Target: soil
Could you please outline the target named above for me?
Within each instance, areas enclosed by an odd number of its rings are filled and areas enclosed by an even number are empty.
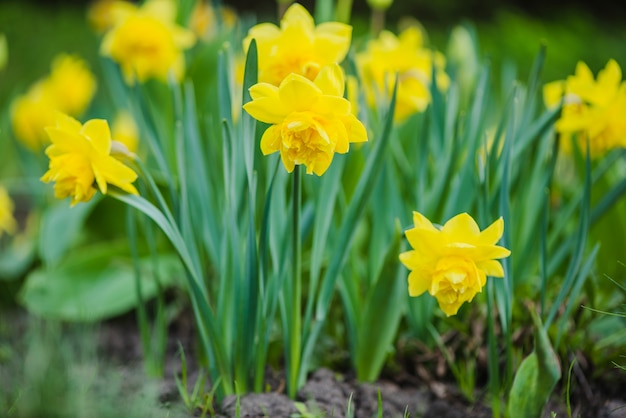
[[[235,396],[226,397],[221,403],[212,406],[217,417],[234,417],[238,407],[241,417],[343,417],[352,416],[357,418],[384,417],[458,418],[465,417],[492,417],[492,410],[480,401],[485,396],[486,390],[476,392],[477,403],[472,404],[465,400],[453,382],[439,381],[426,381],[417,376],[404,375],[400,378],[389,378],[373,383],[360,383],[348,373],[342,374],[323,368],[312,373],[304,386],[298,393],[295,402],[289,399],[284,392],[284,379],[280,372],[268,371],[267,380],[271,389],[268,393],[241,396],[238,403]],[[192,316],[184,314],[179,316],[170,326],[164,377],[158,381],[158,388],[153,400],[168,417],[185,417],[200,416],[202,411],[185,409],[174,378],[181,370],[179,346],[186,352],[188,379],[192,385],[196,380],[199,370],[194,353],[196,342]],[[109,371],[120,376],[133,376],[142,375],[143,362],[139,335],[134,315],[129,314],[100,324],[97,333],[98,356],[103,359]],[[599,385],[589,385],[585,389],[572,393],[572,417],[626,418],[626,400],[623,388],[615,391],[617,395]],[[567,407],[560,398],[554,397],[545,408],[543,416],[567,417]],[[379,391],[382,402],[382,415],[379,408]],[[134,390],[132,384],[126,390]],[[557,388],[555,394],[563,393]]]

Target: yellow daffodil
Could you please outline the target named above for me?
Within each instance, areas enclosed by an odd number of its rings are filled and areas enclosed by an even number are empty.
[[[504,273],[501,263],[496,260],[510,255],[510,251],[503,247],[495,245],[502,236],[504,225],[502,218],[499,219],[482,232],[472,217],[466,213],[460,214],[447,221],[441,229],[436,228],[428,219],[418,212],[413,212],[414,228],[406,230],[406,236],[413,249],[400,254],[400,260],[411,271],[408,277],[408,289],[410,296],[418,296],[427,291],[437,299],[440,307],[447,316],[454,315],[464,302],[470,302],[482,289],[486,283],[486,276],[503,277]]]
[[[113,121],[111,130],[112,132],[112,139],[124,145],[129,152],[134,153],[137,151],[139,136],[138,128],[133,118],[127,111],[119,111],[116,115]]]
[[[150,78],[155,78],[166,81],[170,71],[179,81],[184,74],[185,64],[183,50],[190,48],[196,42],[193,32],[175,24],[176,12],[176,4],[169,0],[149,0],[140,7],[133,7],[128,10],[123,10],[116,14],[114,26],[107,32],[102,42],[101,49],[102,54],[110,57],[120,65],[126,82],[130,84],[136,79],[142,82]]]
[[[305,8],[297,3],[293,3],[285,13],[280,24],[280,28],[270,23],[259,24],[250,29],[247,36],[244,40],[244,50],[247,50],[252,39],[256,40],[258,50],[259,82],[265,82],[278,86],[289,74],[294,73],[301,75],[311,80],[315,79],[321,68],[327,65],[341,62],[345,57],[350,47],[352,27],[343,23],[333,22],[327,22],[316,26],[312,17]]]
[[[34,85],[25,95],[19,96],[13,101],[10,108],[12,128],[16,138],[24,145],[32,151],[39,151],[49,140],[44,128],[54,124],[54,114],[56,107],[53,98],[46,95],[40,85]]]
[[[337,64],[322,68],[313,82],[298,74],[292,74],[286,77],[279,87],[266,83],[260,83],[250,87],[250,93],[253,100],[244,105],[244,109],[257,120],[272,125],[264,133],[261,140],[261,151],[266,155],[276,152],[280,152],[283,163],[288,172],[292,172],[296,164],[305,165],[307,174],[315,173],[319,177],[327,170],[333,158],[334,153],[348,153],[350,143],[367,141],[367,133],[362,123],[352,114],[350,102],[343,97],[344,89],[344,74]]]
[[[369,104],[374,106],[379,99],[390,97],[396,73],[398,78],[397,98],[395,112],[395,120],[399,122],[404,120],[410,115],[425,110],[431,99],[429,90],[432,79],[433,66],[436,72],[437,87],[442,90],[448,89],[449,78],[444,71],[445,59],[443,55],[425,48],[423,44],[421,31],[416,26],[410,26],[397,36],[388,31],[382,31],[377,39],[369,41],[365,51],[357,55],[357,64],[364,85],[369,87],[366,91],[366,96]]]
[[[60,54],[53,61],[50,76],[43,81],[43,88],[47,90],[44,94],[53,99],[56,109],[64,113],[77,116],[84,112],[94,96],[96,89],[96,80],[93,74],[89,70],[85,61],[74,55]]]
[[[95,119],[89,121],[82,125],[76,120],[66,115],[58,113],[56,119],[56,126],[46,128],[52,144],[46,149],[46,153],[50,159],[49,170],[40,178],[44,182],[54,182],[55,197],[61,199],[71,197],[71,205],[81,202],[89,201],[96,192],[96,185],[103,194],[107,194],[107,185],[111,184],[129,193],[138,194],[132,183],[137,179],[136,173],[111,155],[111,136],[108,124],[105,120]]]
[[[59,111],[76,117],[83,113],[89,105],[95,93],[96,87],[96,80],[93,74],[89,70],[85,61],[74,55],[60,54],[53,59],[50,75],[38,81],[31,86],[26,94],[17,97],[11,104],[11,120],[14,133],[17,139],[33,151],[37,151],[48,142],[48,137],[45,132],[44,128],[54,124],[55,112]]]
[[[548,107],[554,107],[563,97],[563,107],[561,117],[555,124],[555,128],[566,140],[562,142],[565,152],[571,152],[571,138],[576,139],[581,150],[585,151],[588,140],[592,157],[599,157],[615,147],[626,147],[626,82],[622,81],[622,74],[618,63],[611,59],[603,70],[599,72],[596,80],[587,65],[582,62],[578,63],[574,75],[569,77],[564,81],[557,81],[549,83],[544,86],[544,101]]]
[[[13,214],[14,209],[14,205],[6,189],[0,186],[0,236],[5,232],[9,234],[14,233],[17,228],[17,224]]]
[[[237,16],[234,10],[225,6],[221,6],[217,9],[212,5],[210,1],[201,0],[196,2],[190,18],[190,22],[189,27],[199,39],[209,40],[215,38],[218,34],[220,29],[226,28],[231,30],[237,22]]]
[[[118,16],[131,13],[135,10],[136,6],[128,0],[97,0],[92,2],[87,11],[87,20],[97,33],[103,33],[113,27]]]

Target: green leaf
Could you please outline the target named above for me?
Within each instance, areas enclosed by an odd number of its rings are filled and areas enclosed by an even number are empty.
[[[384,264],[376,283],[369,291],[361,315],[358,332],[358,340],[356,346],[356,357],[355,361],[358,380],[371,382],[378,378],[388,352],[393,343],[400,320],[404,311],[405,303],[406,281],[402,279],[403,271],[398,260],[401,238],[401,234],[398,227],[393,242],[389,245]]]
[[[29,236],[17,236],[11,240],[8,246],[7,246],[0,251],[0,281],[12,281],[18,279],[24,275],[32,264],[35,258],[36,252],[36,241],[35,237]]]
[[[132,260],[128,256],[128,249],[125,243],[103,243],[72,252],[71,256],[52,268],[40,268],[30,273],[19,296],[21,302],[31,312],[42,317],[73,321],[97,321],[123,313],[134,307],[137,302],[137,294],[135,290],[135,277]],[[162,286],[171,286],[184,272],[178,257],[173,254],[163,254],[159,257],[158,272],[154,271],[149,257],[140,260],[143,298],[154,297],[157,291],[154,275],[159,274]]]
[[[98,202],[100,198],[95,198],[88,202],[78,204],[72,208],[66,200],[57,202],[46,209],[42,216],[38,247],[39,254],[44,264],[48,265],[52,265],[60,261],[70,248],[77,240],[80,233],[87,218]]]
[[[515,376],[509,396],[508,413],[511,418],[524,417],[540,417],[545,406],[556,384],[561,376],[561,369],[558,358],[552,348],[546,331],[536,313],[531,310],[531,314],[535,325],[535,347],[533,351],[521,364]]]

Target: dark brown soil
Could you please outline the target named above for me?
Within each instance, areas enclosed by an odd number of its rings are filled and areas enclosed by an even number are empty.
[[[443,381],[426,381],[416,376],[404,376],[395,380],[392,374],[386,373],[390,378],[373,383],[360,383],[348,374],[342,374],[323,368],[312,373],[306,384],[298,393],[295,402],[289,399],[284,392],[284,380],[280,372],[267,371],[271,389],[268,393],[244,395],[238,399],[234,396],[226,397],[221,403],[212,405],[217,417],[234,417],[238,407],[241,417],[354,417],[358,418],[383,417],[416,417],[433,418],[492,417],[492,411],[484,402],[486,391],[477,391],[476,397],[479,401],[473,404],[463,398],[454,383]],[[201,415],[199,410],[188,411],[184,406],[173,377],[181,372],[181,362],[178,352],[180,343],[186,354],[189,381],[192,386],[198,375],[199,369],[194,355],[195,339],[193,319],[189,314],[182,314],[170,326],[164,377],[158,381],[158,389],[148,395],[140,394],[164,414],[134,415],[143,416],[191,417]],[[135,381],[137,376],[143,376],[142,352],[135,318],[133,314],[129,314],[97,325],[97,353],[100,364],[106,365],[108,376],[117,375],[122,381],[132,380],[136,383],[123,385],[125,391],[141,391],[142,380]],[[626,418],[626,389],[612,388],[613,392],[599,385],[590,384],[585,390],[573,389],[572,394],[572,417]],[[543,417],[550,417],[553,411],[557,417],[568,417],[562,389],[557,388],[555,395],[545,409]],[[6,368],[0,371],[3,382],[0,389],[13,380],[12,371]],[[20,313],[16,322],[20,326],[12,328],[21,334],[25,328],[24,313]],[[119,406],[120,416],[131,416],[124,413]],[[93,416],[117,416],[113,413]],[[379,406],[379,392],[383,404]],[[116,404],[110,406],[115,412]],[[61,416],[53,413],[49,416]]]
[[[464,399],[454,383],[436,381],[427,383],[416,376],[403,376],[396,381],[382,380],[375,383],[359,383],[353,377],[323,368],[312,373],[308,381],[298,393],[295,402],[289,399],[284,392],[285,382],[280,373],[268,371],[267,380],[271,382],[272,392],[246,395],[239,398],[240,417],[345,417],[352,416],[357,418],[384,417],[414,417],[433,418],[492,417],[492,410],[480,401],[473,404]],[[196,372],[190,379],[193,383],[197,374],[197,367],[193,359],[194,343],[193,318],[188,315],[182,315],[171,325],[165,374],[161,387],[160,400],[172,403],[180,402],[180,396],[174,382],[174,373],[180,373],[180,361],[177,355],[179,341],[187,354],[188,367]],[[141,351],[134,318],[129,316],[104,323],[101,330],[103,355],[127,365],[141,363]],[[626,418],[626,389],[616,391],[623,394],[621,398],[614,394],[603,395],[609,391],[599,386],[595,389],[585,388],[588,393],[572,393],[572,417]],[[230,396],[214,407],[218,417],[236,417],[237,397]],[[565,401],[554,396],[545,409],[542,417],[551,417],[553,412],[559,417],[568,417]],[[476,399],[484,399],[486,391],[477,392]],[[379,407],[379,390],[382,403],[382,414]],[[558,388],[554,395],[562,393]]]

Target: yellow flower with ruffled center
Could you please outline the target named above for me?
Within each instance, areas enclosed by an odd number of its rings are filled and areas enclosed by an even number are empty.
[[[258,51],[258,63],[259,67],[258,80],[278,86],[285,77],[292,73],[299,74],[313,81],[322,67],[339,62],[345,58],[350,46],[352,31],[352,26],[337,22],[327,22],[316,26],[312,17],[305,8],[297,3],[293,3],[285,13],[280,23],[280,28],[273,24],[267,23],[258,24],[250,29],[247,36],[244,40],[244,48],[246,52],[252,39],[256,40]]]
[[[382,31],[377,39],[369,41],[365,51],[357,55],[356,61],[364,86],[367,86],[366,97],[369,104],[373,106],[381,100],[386,100],[390,97],[396,73],[398,77],[396,105],[394,117],[397,122],[401,122],[411,115],[425,110],[431,100],[430,89],[432,78],[433,66],[436,72],[437,86],[440,90],[447,90],[450,80],[444,70],[445,66],[445,58],[441,53],[433,51],[424,47],[421,32],[416,26],[410,26],[397,36],[388,31]]]
[[[81,201],[86,202],[92,198],[96,191],[96,185],[103,194],[107,193],[109,183],[129,193],[139,194],[132,184],[138,177],[135,172],[111,155],[111,148],[112,144],[111,135],[107,121],[99,119],[90,120],[83,125],[76,120],[66,115],[58,113],[56,119],[56,126],[46,128],[52,144],[46,149],[46,153],[50,160],[49,169],[40,179],[44,182],[55,182],[54,189],[56,198],[63,199],[70,196],[72,206]]]
[[[14,205],[7,191],[4,187],[0,186],[0,236],[5,232],[9,234],[13,234],[17,228],[17,223],[13,215]]]
[[[583,153],[588,139],[592,157],[599,157],[614,148],[626,147],[626,82],[622,81],[622,74],[618,63],[614,60],[609,60],[604,69],[599,72],[596,81],[591,71],[585,63],[578,62],[574,75],[569,77],[564,81],[557,81],[549,83],[544,86],[544,101],[548,107],[555,107],[563,97],[563,107],[561,116],[555,125],[555,130],[567,140],[562,141],[563,149],[567,152],[571,152],[571,138],[575,139]]]
[[[149,0],[140,7],[133,7],[128,10],[119,10],[116,17],[114,26],[105,34],[101,47],[101,53],[111,58],[120,65],[126,82],[132,84],[136,79],[142,82],[150,78],[156,78],[166,82],[169,73],[173,74],[176,79],[180,80],[184,74],[185,66],[183,50],[190,48],[195,42],[195,36],[191,31],[175,24],[176,12],[176,4],[169,0]]]
[[[463,303],[470,302],[485,285],[487,276],[504,277],[504,272],[501,263],[496,260],[509,256],[511,251],[503,247],[495,245],[503,235],[504,220],[500,218],[481,232],[473,218],[466,213],[460,214],[447,221],[441,229],[436,228],[428,219],[418,212],[413,212],[414,228],[406,230],[406,236],[413,249],[400,254],[400,260],[410,271],[408,278],[408,289],[410,296],[418,296],[427,291],[437,299],[440,307],[447,316],[456,314]]]
[[[362,123],[352,114],[350,102],[343,97],[344,89],[344,74],[337,64],[322,68],[313,82],[298,74],[291,74],[277,87],[267,83],[260,83],[250,87],[250,93],[253,100],[243,106],[246,111],[257,120],[272,125],[264,133],[261,140],[261,150],[264,155],[280,152],[283,163],[288,172],[293,172],[295,165],[305,165],[307,174],[313,173],[320,176],[328,169],[335,153],[348,153],[350,143],[367,141],[367,133]]]

